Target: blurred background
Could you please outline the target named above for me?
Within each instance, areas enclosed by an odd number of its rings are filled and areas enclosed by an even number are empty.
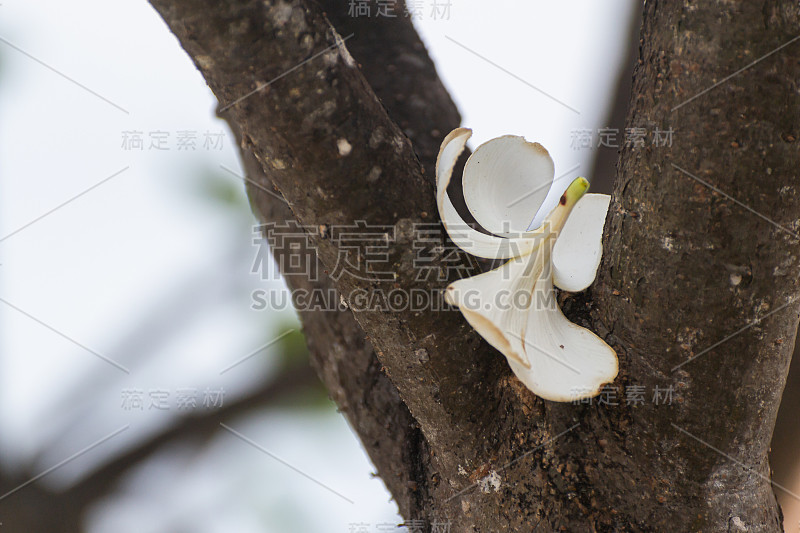
[[[232,134],[214,114],[216,99],[164,23],[145,0],[4,0],[0,5],[0,446],[0,520],[3,531],[174,532],[296,532],[405,531],[391,499],[352,432],[307,365],[304,339],[285,287],[255,231]],[[413,20],[463,116],[463,124],[474,129],[472,147],[498,135],[514,133],[545,144],[556,162],[556,178],[586,175],[599,193],[608,191],[618,147],[626,141],[623,121],[637,45],[639,6],[634,0],[546,2],[416,1]],[[772,461],[778,483],[800,493],[792,419],[797,392],[785,397]],[[790,532],[800,521],[797,499],[778,489]],[[270,300],[286,304],[263,307],[256,295],[285,295]],[[372,9],[352,16],[377,16],[377,3],[361,1]]]

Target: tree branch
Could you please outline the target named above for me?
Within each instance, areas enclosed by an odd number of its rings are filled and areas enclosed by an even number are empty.
[[[25,495],[12,493],[2,504],[3,525],[13,531],[24,531],[30,533],[45,533],[54,531],[77,532],[83,531],[86,510],[110,492],[127,472],[170,444],[180,440],[199,441],[209,439],[219,431],[220,423],[249,412],[264,408],[290,393],[302,392],[307,387],[320,386],[310,369],[303,364],[283,370],[260,388],[215,410],[181,418],[162,432],[156,434],[120,456],[114,458],[63,491],[55,491],[38,482],[24,486]],[[37,474],[25,470],[13,476],[0,475],[0,493],[5,494],[18,488]]]
[[[673,2],[646,2],[642,43],[628,127],[675,129],[673,146],[624,148],[606,231],[605,258],[595,293],[598,297],[598,318],[613,334],[623,354],[624,382],[652,387],[671,383],[680,394],[679,408],[670,413],[652,406],[631,411],[624,421],[631,429],[609,440],[604,456],[613,460],[625,453],[629,469],[604,469],[603,492],[618,495],[618,510],[643,527],[687,530],[780,531],[780,516],[770,484],[766,455],[788,368],[798,321],[798,225],[800,202],[796,194],[800,156],[797,149],[800,65],[800,42],[777,49],[800,34],[800,13],[796,2],[772,1],[763,3],[739,2],[722,6],[707,1],[688,6]],[[651,465],[647,472],[635,472],[634,464]]]
[[[426,517],[448,517],[457,531],[532,530],[652,530],[777,531],[780,517],[767,477],[766,451],[794,337],[798,307],[789,299],[797,293],[796,239],[701,183],[706,180],[794,233],[800,209],[792,188],[797,181],[798,46],[788,47],[751,67],[752,71],[718,85],[726,76],[797,35],[797,6],[792,2],[684,5],[650,0],[645,7],[641,54],[628,126],[676,130],[673,148],[633,147],[624,149],[606,231],[605,256],[593,303],[588,293],[564,301],[568,315],[602,334],[620,353],[622,371],[616,386],[673,387],[676,401],[670,404],[577,405],[546,403],[528,392],[456,313],[364,310],[354,314],[426,439],[414,439],[413,451],[429,446],[433,459],[396,451],[401,432],[376,431],[379,409],[402,410],[387,381],[381,381],[383,403],[370,404],[371,384],[360,378],[380,375],[366,344],[354,354],[360,366],[345,366],[349,352],[332,357],[319,345],[315,359],[338,404],[343,405],[366,443],[371,436],[389,444],[387,454],[406,465],[400,477],[425,480],[420,494],[401,503],[406,518],[418,508]],[[262,168],[261,187],[278,187],[298,221],[312,229],[312,243],[324,268],[332,272],[343,258],[356,265],[368,252],[363,246],[350,250],[327,231],[362,220],[395,235],[385,260],[374,266],[398,274],[389,286],[407,291],[430,288],[413,276],[413,224],[435,221],[433,192],[407,138],[390,117],[319,8],[309,0],[216,3],[209,0],[151,0],[197,65]],[[328,322],[314,321],[320,339],[343,339],[351,349],[357,332],[344,312]],[[344,276],[334,282],[353,308],[352,294],[379,294],[381,283]],[[392,466],[378,466],[392,491],[407,492],[386,477]],[[688,359],[724,339],[725,343],[689,363]],[[725,339],[757,317],[764,321]],[[378,443],[367,443],[373,457],[382,452]],[[422,471],[409,476],[409,468],[422,465]]]
[[[379,363],[370,343],[349,310],[332,309],[325,312],[310,312],[299,308],[314,367],[351,425],[360,436],[365,448],[404,516],[421,517],[425,515],[425,487],[433,478],[427,444],[418,426]],[[375,19],[347,16],[347,5],[340,2],[329,1],[322,3],[327,15],[335,24],[340,35],[354,35],[348,42],[348,47],[360,69],[393,120],[403,126],[405,134],[410,138],[427,177],[432,181],[441,133],[459,126],[460,118],[455,106],[436,75],[435,69],[409,19],[402,17]],[[271,250],[295,296],[316,291],[327,295],[334,286],[316,255],[316,249],[293,241],[302,248],[290,249],[277,238]],[[255,212],[262,222],[279,226],[295,219],[287,204],[263,190],[271,191],[270,181],[250,149],[243,146],[241,153],[248,180],[247,187]],[[292,275],[288,263],[297,255],[303,257],[311,255],[316,275],[314,282],[306,275]],[[239,127],[235,120],[227,121],[240,139]],[[403,4],[398,1],[394,13],[403,14]]]

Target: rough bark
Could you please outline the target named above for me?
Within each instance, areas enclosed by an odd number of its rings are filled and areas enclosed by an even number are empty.
[[[417,426],[394,386],[383,371],[371,344],[349,310],[334,308],[323,311],[306,311],[301,309],[299,313],[308,345],[311,363],[341,411],[362,440],[365,449],[393,495],[402,513],[415,514],[419,507],[411,490],[417,482],[417,472],[421,467],[417,458],[422,443]],[[247,189],[256,213],[264,224],[284,225],[295,220],[289,206],[264,190],[270,183],[252,152],[243,146],[241,153],[247,178]],[[281,269],[286,272],[285,266],[293,254],[311,254],[318,274],[313,280],[306,276],[285,275],[284,279],[293,293],[293,299],[316,290],[328,293],[334,286],[313,248],[291,249],[287,246],[281,246],[280,239],[274,239],[271,251]],[[294,228],[289,224],[284,234],[289,234]],[[236,124],[231,121],[232,130],[236,131]]]
[[[400,398],[396,388],[387,377],[369,341],[348,309],[331,309],[324,312],[307,312],[300,307],[300,316],[309,345],[312,364],[341,410],[361,438],[365,449],[393,495],[403,516],[423,517],[424,507],[418,487],[426,486],[432,476],[428,448],[417,424]],[[368,82],[387,111],[412,142],[427,179],[432,181],[441,134],[458,126],[460,122],[458,111],[436,75],[435,69],[410,21],[405,18],[388,18],[378,19],[348,16],[346,5],[333,1],[321,3],[328,18],[335,22],[340,35],[354,35],[348,42],[348,48]],[[272,194],[272,183],[249,148],[242,145],[241,154],[247,178],[247,189],[256,213],[264,224],[282,225],[296,220],[287,204]],[[275,241],[271,250],[283,272],[290,271],[284,267],[293,254],[311,254],[314,258],[315,281],[304,275],[283,275],[295,297],[316,290],[326,293],[334,287],[313,247],[291,250]],[[228,120],[232,129],[240,139],[238,123]],[[394,12],[403,14],[402,3],[398,3]]]
[[[645,475],[633,469],[605,479],[604,490],[620,495],[617,510],[637,516],[639,523],[699,530],[780,530],[780,517],[770,482],[766,455],[794,343],[798,314],[797,228],[800,209],[795,189],[798,183],[798,130],[800,43],[796,41],[703,94],[722,79],[794,39],[800,32],[797,2],[735,2],[721,7],[713,3],[648,2],[645,7],[641,49],[628,127],[675,129],[673,145],[667,149],[650,146],[623,150],[611,213],[607,222],[604,263],[596,289],[599,319],[613,334],[623,355],[623,382],[650,385],[671,381],[680,393],[680,407],[668,413],[655,409],[633,409],[625,421],[635,429],[610,440],[606,457],[622,454],[650,467]],[[685,173],[691,173],[756,211],[761,217]],[[707,352],[712,345],[750,325],[747,329]],[[655,510],[650,517],[633,507]]]
[[[617,388],[617,406],[556,404],[537,399],[512,377],[500,358],[454,312],[362,311],[354,314],[392,383],[385,380],[346,312],[325,320],[303,316],[318,369],[359,433],[407,519],[448,519],[454,531],[779,531],[781,518],[768,479],[766,453],[795,335],[799,307],[790,300],[797,294],[797,239],[678,170],[682,168],[795,232],[800,210],[794,188],[798,178],[797,119],[800,43],[792,44],[678,109],[672,109],[800,33],[797,3],[647,2],[628,126],[676,130],[672,147],[628,147],[623,151],[606,230],[605,258],[594,290],[563,302],[570,317],[594,328],[618,349],[622,372],[614,386],[674,387],[672,405],[628,405]],[[436,220],[432,189],[404,131],[423,144],[424,130],[398,126],[373,92],[367,70],[362,74],[343,42],[317,4],[307,0],[273,1],[151,0],[197,65],[263,171],[256,179],[262,187],[277,186],[299,223],[323,230],[310,233],[323,267],[331,271],[344,251],[325,229],[358,221],[386,226],[396,234],[384,266],[398,275],[390,286],[408,291],[430,287],[414,278],[411,223]],[[341,295],[374,291],[381,285],[364,279],[340,278],[334,282]],[[333,48],[246,98],[247,94],[329,47]],[[764,319],[692,361],[687,360],[756,320]],[[315,338],[344,343],[327,351]],[[265,219],[272,216],[250,190]],[[379,429],[378,420],[404,427]],[[404,402],[415,422],[401,414]],[[370,400],[374,382],[382,392]],[[399,122],[410,111],[394,111]],[[422,433],[406,430],[416,422]],[[352,150],[340,150],[342,138]]]

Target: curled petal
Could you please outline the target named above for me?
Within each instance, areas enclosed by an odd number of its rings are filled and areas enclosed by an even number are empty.
[[[547,150],[538,143],[529,143],[521,136],[506,135],[489,141],[479,146],[466,162],[462,179],[465,202],[478,223],[488,231],[497,234],[526,231],[545,199],[553,183],[554,164]]]
[[[551,278],[545,269],[533,288],[534,297],[523,341],[530,365],[526,367],[509,358],[510,366],[519,379],[533,392],[544,399],[563,402],[596,396],[604,384],[612,382],[618,373],[618,361],[615,351],[591,331],[568,321],[557,304]]]
[[[537,261],[537,253],[519,258],[514,258],[497,268],[479,275],[459,280],[448,286],[445,293],[445,299],[449,304],[458,306],[468,323],[494,347],[510,360],[524,367],[529,367],[530,363],[525,350],[523,337],[527,323],[527,309],[538,273],[533,270],[541,267],[541,260]]]
[[[453,169],[471,134],[471,130],[464,128],[459,128],[450,132],[443,142],[437,160],[436,168],[437,188],[437,205],[441,219],[452,241],[462,249],[471,254],[480,257],[494,259],[505,259],[527,255],[533,251],[540,244],[540,231],[526,232],[515,238],[508,238],[484,234],[470,227],[460,216],[453,205],[447,194],[447,187],[450,181]]]
[[[610,201],[610,196],[602,194],[586,194],[576,205],[559,235],[553,251],[554,284],[564,290],[574,292],[582,291],[593,283],[601,260],[602,252],[602,239],[604,224]]]
[[[585,179],[577,178],[562,196],[562,201],[548,216],[543,226],[545,233],[539,246],[527,256],[514,258],[494,270],[469,278],[459,280],[448,287],[445,295],[448,302],[459,307],[466,319],[488,342],[505,356],[517,377],[533,392],[543,398],[554,401],[568,401],[597,395],[603,384],[613,380],[618,370],[617,354],[605,342],[590,331],[570,322],[563,314],[557,304],[553,286],[552,254],[556,237],[563,228],[574,206],[578,204],[588,185]]]
[[[556,302],[549,263],[549,254],[553,244],[551,240],[526,257],[512,259],[500,267],[480,275],[460,280],[447,287],[446,301],[458,307],[471,326],[508,359],[509,364],[517,377],[534,393],[547,400],[564,402],[597,395],[604,384],[613,381],[619,369],[615,351],[592,332],[569,321],[562,313]]]

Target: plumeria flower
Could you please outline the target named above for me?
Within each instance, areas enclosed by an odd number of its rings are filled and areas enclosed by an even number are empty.
[[[448,303],[458,307],[471,326],[506,357],[515,375],[534,393],[549,401],[571,401],[597,395],[604,384],[613,381],[619,371],[616,352],[594,333],[569,321],[557,305],[554,284],[566,291],[582,291],[594,281],[601,257],[603,227],[610,200],[609,195],[585,194],[590,184],[585,178],[574,179],[540,227],[527,230],[553,184],[554,164],[546,149],[537,143],[529,143],[521,137],[508,135],[491,140],[479,146],[466,162],[462,179],[465,203],[475,219],[490,235],[470,228],[456,211],[446,192],[456,162],[472,132],[468,129],[460,128],[451,132],[443,141],[437,161],[437,202],[440,216],[452,242],[467,252],[478,257],[509,260],[496,269],[454,282],[446,288],[445,297]]]

